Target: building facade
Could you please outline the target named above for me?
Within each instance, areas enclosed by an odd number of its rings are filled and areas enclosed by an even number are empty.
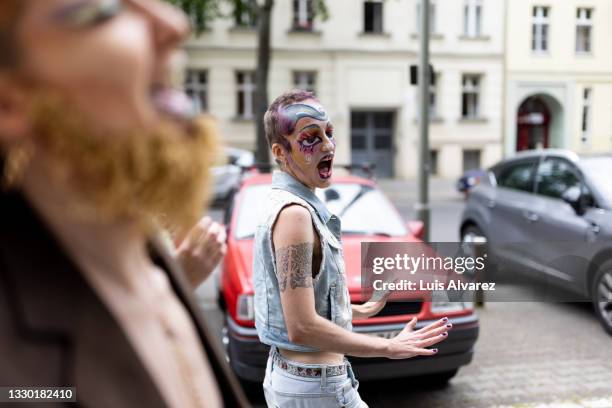
[[[504,151],[508,156],[516,151],[540,147],[567,148],[579,153],[599,153],[612,151],[612,55],[607,48],[612,35],[612,3],[608,0],[522,0],[507,2],[506,69],[505,137]]]
[[[375,163],[379,177],[413,178],[416,173],[418,130],[417,87],[409,84],[409,66],[418,63],[418,16],[420,12],[420,0],[371,1],[353,0],[328,0],[329,18],[325,22],[314,16],[312,0],[283,0],[276,2],[272,20],[272,49],[269,93],[272,98],[286,90],[296,87],[313,90],[328,110],[334,124],[338,146],[336,163]],[[437,81],[431,87],[430,161],[432,173],[445,177],[456,177],[466,169],[491,165],[501,158],[503,149],[505,0],[432,0],[431,27],[431,59]],[[252,150],[255,146],[255,130],[253,119],[254,72],[256,57],[256,37],[254,16],[242,10],[225,10],[234,17],[216,20],[207,31],[187,44],[189,71],[186,81],[187,89],[199,106],[218,118],[227,145]]]

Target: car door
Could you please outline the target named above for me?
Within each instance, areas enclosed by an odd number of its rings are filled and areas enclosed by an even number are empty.
[[[508,262],[514,262],[524,258],[525,245],[521,244],[531,239],[530,223],[525,219],[525,212],[533,200],[534,179],[539,157],[532,157],[504,163],[501,167],[494,169],[497,183],[494,196],[487,204],[490,210],[490,225],[488,229],[489,237],[494,247],[497,256]]]
[[[557,157],[547,157],[539,164],[536,174],[536,193],[534,197],[534,205],[528,210],[530,214],[534,244],[528,248],[533,258],[540,265],[540,270],[551,282],[573,288],[586,267],[584,251],[589,249],[586,243],[592,228],[591,223],[583,214],[579,214],[568,202],[564,201],[563,196],[569,189],[576,188],[585,195],[590,195],[589,191],[580,172],[575,165],[565,158]]]

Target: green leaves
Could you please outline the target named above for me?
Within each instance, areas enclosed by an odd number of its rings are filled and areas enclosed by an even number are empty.
[[[220,7],[221,0],[164,0],[180,8],[190,17],[195,34],[199,34],[207,29],[209,23],[216,18],[221,16]]]
[[[314,15],[324,21],[326,21],[329,17],[329,12],[325,0],[314,0]]]
[[[259,13],[261,8],[265,6],[265,0],[221,0],[164,0],[182,9],[191,19],[193,28],[196,34],[199,34],[206,30],[211,21],[217,18],[227,18],[243,11],[243,10],[252,8],[255,15]],[[326,0],[313,0],[313,4],[315,16],[324,21],[329,18],[329,12],[326,4]],[[223,14],[222,10],[225,9],[222,4],[229,4],[232,11],[229,15]]]

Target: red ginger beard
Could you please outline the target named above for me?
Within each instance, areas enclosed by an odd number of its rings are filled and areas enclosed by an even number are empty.
[[[97,128],[68,103],[55,98],[41,97],[32,113],[34,144],[49,160],[49,176],[65,185],[79,197],[75,202],[66,203],[66,216],[75,217],[79,220],[111,223],[123,220],[135,221],[147,232],[151,232],[159,223],[178,230],[186,229],[193,225],[202,214],[207,200],[210,181],[210,168],[216,155],[217,145],[216,130],[212,119],[201,117],[181,126],[175,121],[161,120],[157,126],[112,135]]]

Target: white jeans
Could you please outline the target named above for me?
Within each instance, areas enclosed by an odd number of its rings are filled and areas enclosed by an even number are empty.
[[[291,374],[275,365],[271,354],[275,352],[274,347],[267,362],[266,372],[263,385],[266,402],[269,408],[368,408],[367,404],[362,401],[357,390],[359,383],[355,378],[349,362],[347,361],[347,373],[343,375],[326,376],[326,370],[322,370],[322,377],[304,377]],[[292,364],[307,368],[326,367],[323,365],[317,365],[307,364],[291,361]]]

